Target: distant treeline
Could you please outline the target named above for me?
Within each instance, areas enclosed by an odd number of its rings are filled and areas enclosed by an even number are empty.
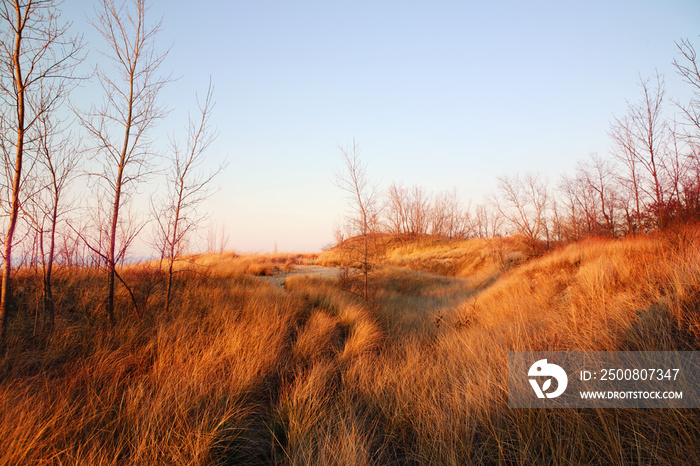
[[[429,235],[451,238],[492,237],[518,233],[526,236],[534,247],[535,242],[569,242],[592,236],[613,237],[640,234],[700,220],[700,65],[693,43],[684,39],[677,43],[678,57],[673,61],[677,72],[693,92],[690,101],[683,103],[667,98],[663,76],[657,74],[650,79],[639,78],[639,100],[629,103],[625,115],[613,119],[609,131],[611,146],[607,156],[595,154],[578,162],[574,173],[563,175],[558,182],[552,182],[535,172],[499,177],[496,190],[479,205],[465,204],[460,201],[456,189],[434,193],[419,185],[408,187],[395,183],[379,195],[364,179],[364,211],[367,215],[367,225],[375,230],[405,237]],[[346,159],[358,156],[357,146],[343,150]],[[361,229],[350,226],[348,236],[361,234]],[[366,166],[356,165],[361,175],[365,175]],[[360,198],[356,191],[353,202]]]

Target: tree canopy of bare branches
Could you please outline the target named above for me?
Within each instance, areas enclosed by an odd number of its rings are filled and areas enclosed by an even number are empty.
[[[640,79],[642,98],[638,103],[628,103],[628,112],[623,118],[616,118],[611,133],[616,149],[613,153],[626,169],[620,180],[627,186],[627,197],[633,200],[637,222],[636,229],[640,230],[644,228],[642,216],[647,206],[653,206],[654,213],[653,226],[663,226],[665,219],[664,205],[667,193],[667,173],[669,153],[669,126],[663,115],[663,108],[665,96],[665,87],[663,77],[657,74],[654,80]]]
[[[688,134],[693,140],[696,145],[700,143],[700,69],[698,65],[698,59],[696,51],[692,43],[687,39],[683,39],[676,43],[680,56],[674,59],[673,63],[678,73],[688,85],[690,85],[693,92],[691,99],[687,104],[680,104],[678,105],[682,111],[686,122],[691,127]]]
[[[335,183],[347,194],[349,213],[347,217],[347,232],[350,237],[345,245],[347,250],[363,277],[362,296],[365,300],[369,300],[369,276],[375,265],[375,261],[378,254],[377,234],[379,233],[380,195],[378,190],[368,178],[366,164],[360,159],[360,149],[354,139],[352,145],[345,147],[341,146],[340,150],[343,163],[343,170],[336,173]]]
[[[35,170],[31,177],[33,189],[27,189],[26,199],[22,201],[22,211],[35,235],[38,248],[37,253],[42,270],[42,305],[45,316],[49,318],[49,331],[54,328],[54,303],[52,291],[53,268],[56,255],[56,246],[59,224],[70,208],[70,202],[66,200],[66,193],[76,174],[80,151],[75,145],[75,141],[68,132],[63,120],[56,118],[52,112],[45,112],[38,122],[37,146]]]
[[[208,149],[216,136],[210,124],[211,112],[214,106],[213,99],[213,88],[210,82],[204,101],[198,102],[200,117],[195,119],[190,116],[186,130],[186,140],[184,144],[173,136],[170,146],[170,166],[167,173],[167,186],[168,192],[164,201],[158,205],[152,204],[158,227],[159,244],[168,262],[168,276],[166,296],[166,313],[170,308],[173,285],[173,269],[175,261],[179,259],[189,235],[205,221],[205,215],[197,212],[197,208],[212,194],[212,180],[224,168],[224,164],[207,174],[200,171]]]
[[[111,321],[115,322],[114,303],[115,267],[133,237],[141,229],[123,225],[121,211],[135,185],[144,180],[151,170],[151,161],[154,155],[148,133],[166,114],[166,109],[158,101],[159,92],[170,79],[157,74],[167,53],[159,53],[154,40],[161,28],[161,22],[150,25],[147,21],[148,8],[144,0],[134,0],[127,3],[118,4],[113,0],[102,0],[96,9],[93,24],[104,40],[106,50],[104,54],[112,63],[112,69],[96,68],[96,74],[105,96],[102,105],[92,107],[79,117],[94,142],[94,155],[101,168],[93,173],[105,194],[105,203],[109,198],[110,212],[104,224],[96,227],[108,229],[100,236],[106,239],[106,245],[96,244],[91,248],[99,249],[106,264],[108,275],[108,289],[105,306]],[[117,246],[120,228],[126,235]]]
[[[439,237],[460,238],[466,237],[471,231],[472,227],[469,221],[468,209],[464,209],[458,197],[456,188],[436,194],[430,193],[421,186],[417,185],[410,188],[404,188],[401,184],[394,183],[388,188],[385,209],[385,221],[389,232],[402,238],[419,238],[428,234]]]
[[[498,195],[493,197],[491,201],[499,215],[514,228],[516,232],[526,237],[533,251],[537,251],[537,242],[547,235],[547,216],[550,200],[546,181],[540,175],[533,173],[510,177],[506,176],[498,178]]]
[[[4,338],[9,316],[12,290],[11,286],[12,252],[15,232],[20,214],[20,204],[26,155],[37,138],[31,133],[36,130],[40,120],[62,102],[74,82],[74,70],[82,58],[82,43],[80,38],[69,36],[69,24],[60,24],[55,0],[15,0],[2,2],[0,9],[0,21],[3,25],[0,42],[0,100],[2,104],[0,123],[0,142],[7,178],[8,200],[7,207],[8,219],[3,248],[3,268],[0,304],[0,338]]]

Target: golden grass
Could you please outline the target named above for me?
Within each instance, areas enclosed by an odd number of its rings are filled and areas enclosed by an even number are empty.
[[[376,277],[380,291],[379,322],[387,323],[381,314],[421,316],[411,325],[389,325],[386,330],[390,338],[381,353],[355,360],[344,372],[342,398],[354,400],[356,412],[364,413],[369,433],[374,433],[375,459],[428,464],[509,463],[568,463],[572,458],[581,463],[653,463],[670,464],[699,462],[700,454],[691,441],[700,433],[697,414],[681,410],[632,411],[600,410],[527,411],[507,409],[507,352],[513,350],[685,350],[698,348],[698,307],[700,303],[700,249],[690,244],[681,255],[670,251],[664,237],[643,237],[616,241],[592,240],[565,248],[507,271],[485,289],[473,288],[473,281],[453,282],[429,274],[386,269]],[[439,328],[427,314],[443,313]],[[382,423],[380,428],[372,427],[373,420]]]
[[[313,253],[302,254],[290,253],[244,254],[239,254],[232,252],[201,254],[185,257],[176,263],[176,270],[193,270],[210,275],[225,277],[246,274],[257,276],[268,276],[280,271],[287,271],[293,269],[295,265],[309,265],[314,263],[317,255]]]
[[[453,240],[441,238],[427,237],[412,241],[403,241],[397,238],[384,238],[381,248],[382,254],[379,260],[381,264],[444,275],[470,279],[472,286],[483,285],[496,277],[503,271],[518,265],[526,260],[531,251],[524,238],[518,236],[509,238]],[[342,249],[335,248],[320,253],[316,262],[320,265],[331,266],[342,265],[344,259]]]
[[[39,464],[43,462],[77,464],[210,464],[222,455],[246,455],[246,448],[235,445],[250,423],[268,380],[274,377],[284,363],[290,332],[303,308],[299,301],[281,292],[248,281],[213,283],[203,280],[194,288],[185,288],[181,302],[181,312],[174,316],[164,316],[151,322],[124,319],[116,329],[62,321],[55,336],[46,341],[44,368],[31,367],[29,360],[11,350],[3,368],[0,424],[6,447],[0,453],[0,464]]]
[[[299,275],[287,277],[284,289],[249,278],[251,265],[285,264],[289,257],[203,256],[195,273],[182,272],[171,315],[162,315],[163,282],[153,270],[133,268],[123,275],[137,283],[145,315],[137,319],[120,291],[120,326],[110,329],[100,309],[101,279],[85,271],[62,276],[60,283],[58,328],[51,337],[32,337],[34,290],[28,279],[24,287],[25,315],[14,320],[9,355],[0,364],[0,464],[503,464],[700,464],[700,418],[693,410],[512,410],[507,407],[507,351],[516,350],[697,350],[700,336],[700,248],[695,240],[682,243],[661,235],[620,240],[589,240],[525,261],[518,239],[404,245],[388,250],[386,261],[373,276],[373,298],[370,304],[339,288],[335,280]],[[315,258],[294,256],[299,263]],[[329,260],[325,251],[317,261]]]

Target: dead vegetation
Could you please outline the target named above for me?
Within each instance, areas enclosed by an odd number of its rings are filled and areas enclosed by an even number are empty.
[[[104,282],[88,271],[58,271],[56,333],[36,332],[31,317],[14,318],[8,355],[0,365],[0,430],[5,446],[0,453],[1,464],[433,464],[517,464],[568,463],[624,464],[628,463],[685,464],[700,462],[698,416],[690,410],[512,410],[507,407],[506,354],[511,350],[697,350],[700,333],[700,251],[696,242],[660,234],[619,240],[588,240],[526,261],[519,239],[404,244],[388,250],[386,262],[373,277],[376,291],[372,305],[338,287],[334,280],[298,275],[287,277],[284,290],[250,277],[256,263],[262,269],[313,262],[316,256],[291,255],[241,256],[230,254],[192,258],[198,267],[181,270],[171,311],[163,314],[165,282],[155,269],[137,265],[120,272],[137,283],[142,315],[137,319],[124,292],[115,297],[122,325],[111,329],[101,308]],[[26,317],[41,295],[29,277],[19,276]],[[499,257],[518,257],[504,268]],[[449,274],[433,273],[442,262]],[[330,252],[318,256],[318,263],[327,260]]]

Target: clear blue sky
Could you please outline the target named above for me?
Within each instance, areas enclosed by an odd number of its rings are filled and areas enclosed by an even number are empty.
[[[674,73],[671,63],[676,54],[675,41],[687,37],[700,49],[700,2],[694,0],[568,1],[211,1],[203,2],[155,0],[150,15],[163,18],[162,47],[172,46],[165,68],[181,78],[163,92],[163,99],[174,111],[161,127],[164,134],[180,126],[193,106],[195,90],[204,91],[210,75],[215,83],[217,107],[212,117],[221,134],[211,150],[212,165],[228,155],[229,167],[218,177],[221,189],[206,206],[217,226],[225,225],[233,249],[247,251],[282,250],[316,250],[333,240],[333,231],[345,211],[343,195],[333,183],[333,171],[340,167],[338,146],[356,139],[369,166],[369,174],[385,187],[394,181],[423,185],[432,190],[457,188],[462,200],[477,203],[495,186],[496,176],[537,169],[553,182],[591,152],[605,154],[609,151],[608,126],[614,115],[623,115],[627,101],[638,99],[638,78],[658,71],[665,74],[669,97],[687,99],[690,93]],[[74,19],[76,28],[85,28],[84,14],[92,11],[87,2],[67,1],[63,7],[67,17]],[[86,36],[92,47],[99,42],[89,30]]]

